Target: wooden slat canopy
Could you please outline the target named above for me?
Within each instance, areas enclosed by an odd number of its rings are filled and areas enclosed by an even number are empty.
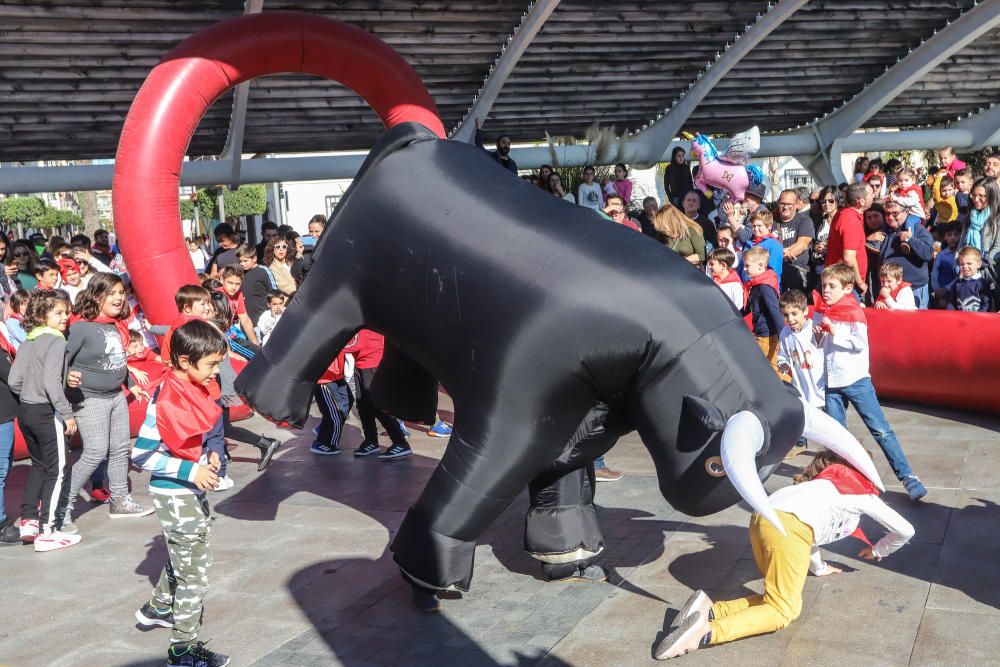
[[[616,126],[618,132],[634,131],[661,115],[734,40],[770,8],[768,1],[563,0],[535,37],[505,83],[488,117],[487,134],[509,133],[518,141],[540,140],[548,134],[581,136],[594,121]],[[235,0],[0,0],[0,162],[113,157],[125,113],[146,75],[168,49],[198,29],[245,12],[244,2]],[[766,131],[783,131],[810,123],[851,98],[928,37],[974,5],[974,0],[811,0],[777,28],[719,82],[683,125],[691,131],[728,133],[756,124]],[[291,9],[328,15],[361,27],[389,43],[415,67],[434,96],[446,128],[455,128],[463,119],[503,47],[530,7],[530,0],[386,0],[379,2],[352,0],[265,0],[263,10]],[[250,87],[243,152],[282,153],[369,148],[383,130],[379,120],[360,98],[337,83],[300,76],[277,76],[256,80]],[[1000,101],[1000,30],[994,30],[953,56],[868,121],[867,127],[907,127],[941,124]],[[192,156],[220,154],[225,143],[232,110],[231,94],[216,102],[201,123],[188,151]]]

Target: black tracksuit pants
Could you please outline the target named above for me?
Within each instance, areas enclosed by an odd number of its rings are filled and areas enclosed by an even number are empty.
[[[62,418],[56,416],[50,404],[23,404],[19,406],[18,417],[19,425],[25,440],[32,464],[24,487],[21,514],[22,519],[38,519],[41,533],[53,529],[57,523],[61,523],[63,514],[67,506],[70,482],[67,446]]]

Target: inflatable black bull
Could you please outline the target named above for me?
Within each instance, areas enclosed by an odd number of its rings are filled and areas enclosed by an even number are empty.
[[[853,461],[866,458],[842,428],[824,415],[812,413],[778,379],[728,298],[696,268],[652,240],[520,182],[475,147],[438,139],[418,124],[404,124],[389,130],[373,150],[340,203],[314,253],[315,263],[264,347],[238,378],[238,389],[259,412],[300,427],[306,422],[313,384],[360,327],[385,334],[386,351],[372,388],[380,405],[394,416],[433,422],[439,381],[454,399],[456,419],[449,445],[417,503],[409,510],[390,548],[408,579],[433,589],[469,589],[476,540],[527,484],[532,494],[525,539],[528,551],[547,564],[584,563],[602,550],[603,542],[593,505],[593,461],[625,433],[636,429],[654,462],[663,498],[688,515],[706,515],[744,500],[773,520],[761,482],[803,434],[805,421],[822,420],[830,444]]]

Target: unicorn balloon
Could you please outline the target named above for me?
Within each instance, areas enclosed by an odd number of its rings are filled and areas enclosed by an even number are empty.
[[[694,182],[699,189],[710,187],[727,191],[735,201],[744,201],[747,188],[760,185],[764,180],[764,175],[759,166],[746,163],[759,149],[760,143],[759,129],[755,126],[749,130],[732,138],[725,154],[720,155],[710,139],[698,133],[692,141],[690,153],[698,158],[700,166],[699,172]]]

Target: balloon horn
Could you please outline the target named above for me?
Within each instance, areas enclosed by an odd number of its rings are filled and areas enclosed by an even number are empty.
[[[764,429],[758,417],[749,411],[741,411],[729,419],[723,432],[721,440],[721,456],[727,476],[742,498],[761,516],[769,521],[783,536],[786,532],[775,511],[771,506],[766,492],[760,480],[756,464],[756,457],[764,444]]]
[[[821,410],[808,404],[803,400],[805,418],[804,437],[834,452],[867,477],[879,490],[884,492],[884,486],[876,469],[871,457],[854,436],[840,423]]]

